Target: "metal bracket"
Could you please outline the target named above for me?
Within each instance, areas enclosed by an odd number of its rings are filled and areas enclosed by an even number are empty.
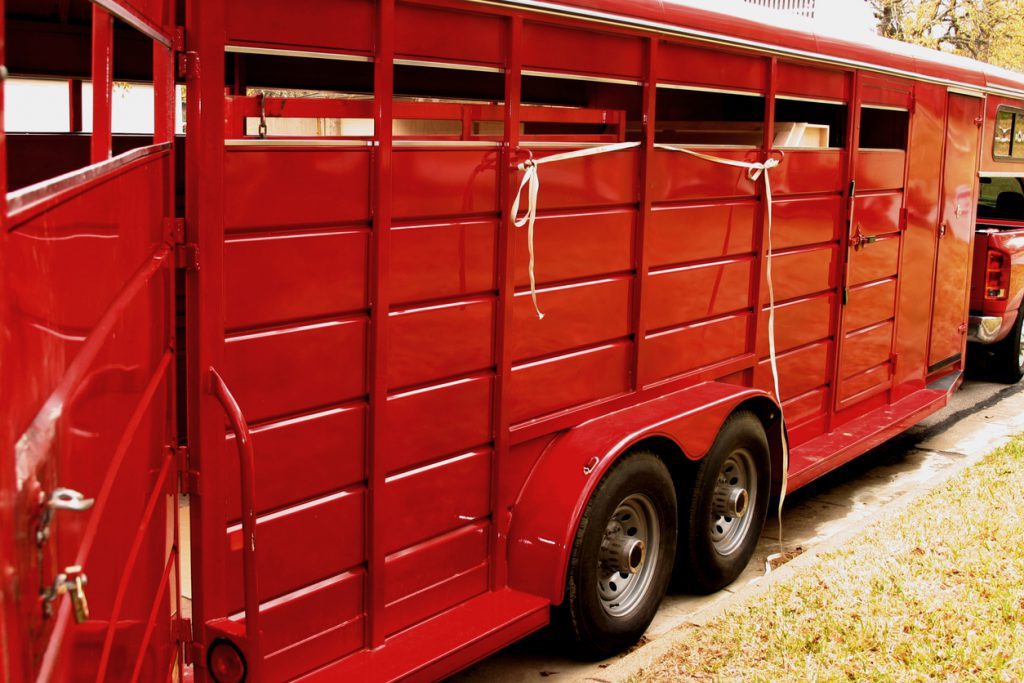
[[[58,487],[52,491],[48,500],[43,503],[39,523],[36,532],[36,540],[37,546],[42,547],[50,537],[50,526],[52,522],[54,512],[58,510],[81,512],[88,510],[95,504],[95,498],[85,498],[83,494],[73,489],[62,487]]]
[[[188,79],[194,78],[198,75],[199,69],[199,58],[197,53],[193,51],[183,51],[178,54],[177,59],[177,74],[179,78]]]
[[[175,245],[175,260],[176,268],[191,271],[198,271],[200,268],[198,245],[190,243],[184,243]]]
[[[873,244],[877,241],[877,237],[874,235],[869,235],[863,232],[862,231],[859,222],[856,227],[856,231],[851,241],[855,250],[859,250],[869,244]]]
[[[187,446],[179,446],[174,449],[177,463],[177,469],[180,476],[179,493],[185,495],[195,495],[199,489],[198,484],[199,472],[190,469],[189,456],[189,452]]]

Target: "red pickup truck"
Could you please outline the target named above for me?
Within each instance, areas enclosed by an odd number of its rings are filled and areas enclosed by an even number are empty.
[[[1015,384],[1024,374],[1024,336],[1022,326],[1021,302],[1024,297],[1024,181],[1018,177],[982,176],[980,180],[980,188],[970,296],[970,312],[968,338],[973,356],[981,361],[994,380]]]

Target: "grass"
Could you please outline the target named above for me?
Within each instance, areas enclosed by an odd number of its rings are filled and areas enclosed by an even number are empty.
[[[870,526],[843,549],[821,554],[816,563],[775,584],[754,602],[689,630],[668,654],[633,678],[633,682],[696,680],[734,681],[1024,681],[1024,439],[1019,438],[932,492],[898,515]]]

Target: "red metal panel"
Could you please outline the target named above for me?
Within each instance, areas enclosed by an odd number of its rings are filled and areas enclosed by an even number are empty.
[[[844,323],[846,331],[852,331],[893,317],[895,312],[896,278],[884,280],[849,289],[848,300],[844,314]]]
[[[509,386],[511,418],[513,422],[518,422],[579,404],[583,404],[627,391],[629,387],[630,345],[624,341],[513,367]]]
[[[678,43],[665,42],[660,46],[657,67],[658,81],[664,82],[756,91],[765,91],[768,80],[768,64],[766,59],[749,55],[715,50]]]
[[[931,335],[929,344],[928,365],[934,365],[964,351],[965,340],[962,326],[966,321],[972,243],[977,190],[978,146],[979,132],[974,119],[982,113],[981,100],[950,93],[942,178],[941,212]]]
[[[535,229],[536,279],[539,284],[624,272],[630,269],[632,264],[632,234],[635,212],[628,210],[615,210],[606,212],[580,213],[538,217]],[[515,243],[515,285],[521,287],[529,284],[528,270],[529,254],[527,246],[527,232],[525,228],[516,228],[514,233]],[[545,174],[545,192],[548,178]]]
[[[154,601],[168,610],[158,612],[160,628],[169,627],[170,607],[159,587],[175,564],[173,521],[164,517],[173,477],[165,445],[173,441],[171,383],[173,329],[167,304],[173,297],[166,227],[170,164],[166,148],[153,147],[133,161],[117,160],[67,182],[66,189],[37,192],[37,199],[9,197],[14,213],[5,217],[4,248],[6,286],[5,355],[5,385],[10,390],[4,417],[13,439],[10,463],[20,472],[18,486],[5,492],[16,513],[16,539],[21,539],[9,561],[17,565],[19,589],[7,596],[21,613],[16,625],[23,650],[26,678],[96,678],[106,640],[108,652],[116,646],[129,676],[136,663],[166,671],[173,656],[168,641],[144,638]],[[64,567],[78,564],[90,577],[91,620],[84,626],[71,625],[69,599],[59,597],[52,617],[43,619],[39,594]],[[41,504],[56,486],[70,487],[98,500],[88,515],[56,516],[47,542],[37,549],[34,530]],[[114,614],[126,627],[116,633],[105,627]]]
[[[393,302],[398,304],[493,291],[495,284],[495,251],[496,222],[487,220],[407,226],[393,229],[391,239],[391,277]]]
[[[846,335],[841,349],[840,368],[840,377],[844,380],[889,360],[894,323],[890,320]]]
[[[488,565],[483,562],[465,571],[451,576],[435,585],[387,605],[383,617],[384,628],[388,634],[396,633],[409,625],[417,623],[486,592],[489,584]]]
[[[865,399],[888,387],[888,381],[891,376],[891,362],[887,361],[861,373],[842,380],[839,385],[839,397],[842,407]]]
[[[833,329],[833,308],[834,294],[828,293],[804,299],[799,299],[777,306],[775,312],[776,350],[781,352],[829,337]],[[760,332],[757,348],[758,357],[765,357],[769,353],[767,330],[768,310],[763,310],[761,314],[762,323],[759,327]]]
[[[442,385],[389,396],[387,406],[384,439],[379,457],[381,468],[389,474],[418,465],[428,460],[485,444],[490,438],[490,413],[480,407],[489,405],[492,389],[492,379],[485,377],[458,380]]]
[[[392,197],[394,218],[412,218],[489,213],[497,212],[496,160],[498,155],[494,149],[409,149],[398,147],[394,154],[394,186],[397,190]],[[415,191],[401,191],[401,188],[415,188]]]
[[[798,396],[784,402],[783,406],[785,413],[787,424],[795,426],[827,413],[829,392],[827,387],[822,387]]]
[[[830,99],[844,101],[849,100],[849,80],[845,72],[825,69],[809,64],[780,61],[778,67],[778,75],[777,90],[779,94],[799,95],[821,99]]]
[[[679,152],[657,149],[654,153],[652,177],[648,179],[654,201],[683,200],[754,196],[756,192],[755,184],[748,178],[746,170],[714,163]],[[730,150],[708,152],[720,157],[750,162],[760,161],[760,154],[753,150]]]
[[[381,526],[381,541],[389,553],[487,517],[489,510],[490,450],[476,450],[389,477],[382,493],[382,507],[386,520]],[[429,501],[430,505],[423,505],[421,501]]]
[[[868,104],[904,108],[909,109],[912,103],[912,97],[913,83],[898,79],[875,76],[864,76],[860,96],[862,104]]]
[[[758,205],[751,202],[724,202],[713,204],[676,207],[664,206],[655,208],[648,219],[647,249],[651,266],[656,267],[751,253],[753,249],[754,222]]]
[[[777,356],[780,390],[784,400],[799,396],[829,383],[828,370],[828,359],[833,347],[831,341],[824,341],[819,343],[797,349]],[[754,386],[767,389],[772,386],[770,362],[766,358],[755,367],[754,378]]]
[[[838,237],[840,223],[839,219],[843,202],[840,196],[790,199],[777,200],[773,206],[773,223],[772,234],[773,248],[777,250],[800,246],[806,246],[835,241]]]
[[[838,192],[842,187],[846,155],[844,151],[839,149],[815,150],[803,150],[787,149],[782,163],[776,168],[770,171],[773,193],[778,195],[823,192]]]
[[[389,353],[388,388],[408,386],[442,378],[465,374],[488,368],[493,364],[493,328],[494,300],[463,301],[391,313],[391,334]]]
[[[363,230],[333,231],[327,232],[240,236],[225,241],[225,326],[229,329],[249,328],[277,322],[322,318],[365,309],[367,305],[367,258],[368,234]]]
[[[878,149],[862,149],[857,152],[856,171],[857,193],[874,190],[901,189],[904,184],[904,179],[906,152],[902,150]]]
[[[339,148],[315,148],[302,150],[254,147],[231,147],[225,156],[225,186],[231,189],[224,197],[224,222],[227,229],[274,228],[285,226],[325,226],[364,221],[369,218],[369,154],[366,150]]]
[[[639,80],[643,71],[643,44],[641,39],[588,30],[578,30],[550,24],[535,23],[528,21],[523,23],[523,69],[536,69],[549,71],[600,74],[632,78]]]
[[[753,278],[754,259],[745,258],[680,267],[652,272],[648,277],[651,296],[645,301],[648,328],[655,330],[738,311],[750,307],[750,285]]]
[[[361,481],[365,476],[363,458],[365,439],[366,406],[361,402],[263,425],[253,429],[256,463],[257,510],[261,512],[280,508],[286,505],[310,499],[326,491],[338,490]],[[227,486],[223,491],[229,516],[235,521],[240,508],[238,487]],[[238,481],[238,462],[233,458],[225,471],[229,481]],[[228,435],[228,450],[234,450],[234,435]]]
[[[249,420],[256,421],[337,403],[366,394],[365,346],[367,325],[365,318],[355,318],[266,331],[229,337],[225,343],[223,375],[233,389]]]
[[[357,570],[332,577],[313,586],[265,603],[261,608],[261,622],[267,636],[263,642],[268,655],[262,672],[270,680],[287,680],[355,650],[362,645],[364,624],[362,595],[365,581],[365,571]]]
[[[852,287],[860,284],[893,276],[897,273],[900,241],[901,237],[897,235],[889,237],[884,237],[872,244],[868,244],[861,249],[852,251],[849,262],[848,286]]]
[[[900,212],[903,202],[903,192],[888,192],[887,193],[857,196],[855,206],[852,230],[854,234],[859,230],[866,235],[877,235],[894,232],[900,230]]]
[[[544,188],[538,199],[538,209],[543,210],[615,205],[637,202],[639,153],[634,149],[615,152],[568,160],[542,167],[540,174]],[[534,157],[541,158],[558,151],[547,149],[533,151]]]
[[[643,363],[644,373],[640,379],[642,386],[708,365],[741,355],[749,350],[747,339],[749,313],[717,319],[648,335]]]
[[[93,97],[92,107],[93,119],[93,130],[91,136],[91,163],[95,164],[110,158],[112,149],[112,97],[113,75],[113,17],[98,4],[94,4],[92,10],[92,67]]]
[[[369,53],[372,49],[374,18],[374,4],[368,0],[295,0],[289,3],[287,12],[282,13],[276,0],[227,0],[225,12],[228,43],[257,43],[280,47],[302,47],[316,49]]]
[[[313,584],[357,566],[365,560],[364,545],[356,540],[361,538],[365,511],[365,489],[358,487],[337,492],[315,501],[273,512],[257,519],[258,550],[257,560],[260,582],[260,599],[265,601]],[[241,576],[242,535],[240,524],[229,527],[224,537],[228,552],[226,570],[230,576]],[[227,601],[231,612],[239,611],[243,605],[242,586],[240,580],[228,583]],[[293,561],[301,556],[302,562]]]
[[[487,540],[488,522],[482,521],[434,538],[389,555],[387,561],[386,601],[392,604],[402,598],[439,583],[449,577],[470,569],[484,561],[487,556]]]
[[[542,289],[538,291],[538,300],[545,315],[544,320],[538,319],[528,291],[518,293],[515,297],[512,342],[512,356],[514,361],[565,351],[627,336],[630,328],[630,298],[632,279],[623,277]]]
[[[465,63],[480,63],[501,64],[505,48],[505,33],[502,20],[494,15],[474,14],[408,4],[401,4],[396,8],[395,45],[396,54],[403,57],[444,59]],[[445,30],[434,30],[429,27],[441,27]],[[451,40],[451,36],[458,36],[459,40]]]
[[[833,245],[826,247],[805,248],[773,254],[773,273],[775,301],[779,303],[792,298],[824,291],[836,287],[836,249]],[[768,304],[767,285],[762,282],[761,295],[761,304]]]

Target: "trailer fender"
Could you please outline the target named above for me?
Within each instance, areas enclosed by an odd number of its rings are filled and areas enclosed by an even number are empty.
[[[716,382],[705,382],[589,421],[569,430],[550,444],[534,466],[513,508],[509,537],[509,584],[513,588],[547,598],[555,605],[562,601],[570,552],[580,519],[590,496],[603,476],[619,456],[636,444],[652,437],[670,440],[687,459],[698,460],[708,452],[724,420],[741,404],[754,406],[769,419],[774,420],[780,413],[774,400],[763,391]],[[781,440],[781,429],[769,429],[774,461],[775,442]]]

